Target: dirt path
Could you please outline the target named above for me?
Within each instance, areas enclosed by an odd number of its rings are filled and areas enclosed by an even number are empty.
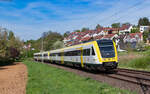
[[[5,66],[1,67],[0,65],[0,94],[26,94],[26,89],[27,73],[27,69],[25,65],[21,63],[15,63],[17,64]]]

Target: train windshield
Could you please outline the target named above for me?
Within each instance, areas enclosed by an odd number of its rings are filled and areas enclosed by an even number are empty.
[[[113,42],[110,40],[100,40],[98,41],[97,41],[99,46],[102,58],[110,58],[115,57],[115,54]]]

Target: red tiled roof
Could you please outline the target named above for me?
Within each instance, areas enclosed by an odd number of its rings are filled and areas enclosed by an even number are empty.
[[[102,38],[111,38],[116,34],[107,34],[109,35],[106,35]]]
[[[75,40],[80,40],[82,38],[80,34]]]
[[[91,39],[91,37],[86,37],[84,38],[83,38],[79,41],[87,41]]]
[[[128,28],[132,25],[123,25],[123,26],[118,29],[121,30],[130,29]]]
[[[129,33],[130,38],[135,38],[136,34],[137,35],[141,38],[142,37],[142,33]]]
[[[93,38],[95,39],[100,39],[104,36],[100,35],[95,37]]]

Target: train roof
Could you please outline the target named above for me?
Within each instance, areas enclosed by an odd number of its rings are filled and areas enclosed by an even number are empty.
[[[51,52],[49,53],[57,52],[58,50],[58,52],[62,51],[66,49],[77,47],[80,46],[78,47],[85,45],[89,45],[94,44],[95,41],[89,41],[91,42],[82,43],[80,44],[67,47],[54,50],[46,51],[37,53],[37,54],[46,53]],[[102,39],[100,40],[96,40],[96,42],[112,42],[112,40],[106,39]]]

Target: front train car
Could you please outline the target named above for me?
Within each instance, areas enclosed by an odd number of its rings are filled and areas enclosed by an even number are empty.
[[[40,53],[35,53],[34,55],[34,59],[37,61],[47,61],[51,63],[69,64],[70,65],[76,66],[85,67],[96,70],[103,69],[109,70],[116,69],[118,64],[117,50],[116,47],[115,43],[111,40],[106,40],[102,39],[104,40],[91,41],[91,42],[84,43],[77,45],[72,46],[59,49],[48,51]]]
[[[109,70],[110,69],[116,69],[118,65],[118,62],[117,49],[115,44],[116,43],[111,40],[98,40],[97,43],[99,48],[100,56],[101,57],[99,57],[102,64],[104,68]]]

